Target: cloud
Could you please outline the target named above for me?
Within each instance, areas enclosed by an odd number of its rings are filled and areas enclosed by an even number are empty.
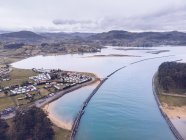
[[[99,32],[113,30],[118,30],[139,31],[168,31],[173,30],[186,31],[186,13],[185,8],[186,10],[186,4],[182,4],[181,6],[170,5],[160,10],[154,12],[150,12],[145,14],[139,15],[132,15],[127,17],[125,16],[107,16],[103,17],[93,20],[87,20],[59,19],[55,19],[52,23],[60,30],[60,29],[74,31],[83,31],[87,32],[90,31]]]
[[[58,25],[68,25],[81,24],[92,24],[93,22],[89,20],[65,20],[55,19],[54,21],[53,19],[53,24]]]
[[[153,13],[143,15],[126,17],[119,17],[121,18],[113,17],[107,17],[102,19],[100,23],[99,28],[106,30],[116,29],[120,30],[139,31],[169,31],[171,30],[186,31],[186,10],[185,12],[186,7],[184,4],[181,8],[179,7],[169,7],[166,9],[161,10]]]
[[[98,2],[94,0],[80,0],[76,1],[72,0],[45,0],[45,7],[42,0],[34,0],[30,1],[20,0],[0,0],[0,30],[29,30],[41,32],[48,31],[55,32],[60,31],[75,32],[79,31],[84,32],[101,32],[111,30],[117,30],[140,31],[162,31],[173,30],[186,31],[186,1],[184,0],[129,0],[101,0]]]

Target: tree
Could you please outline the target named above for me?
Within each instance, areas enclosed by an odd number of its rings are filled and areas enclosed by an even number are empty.
[[[33,108],[23,110],[17,112],[15,117],[14,120],[13,129],[14,127],[13,138],[15,140],[52,140],[54,135],[54,132],[52,128],[52,124],[50,120],[47,117],[47,116],[42,109],[35,107],[31,107]]]
[[[8,125],[5,120],[1,119],[0,120],[0,140],[7,140],[8,138],[7,137],[7,133],[6,133],[9,126]]]
[[[167,91],[179,89],[186,89],[186,65],[185,63],[169,62],[165,62],[161,64],[158,70],[158,75],[159,83],[164,90]]]

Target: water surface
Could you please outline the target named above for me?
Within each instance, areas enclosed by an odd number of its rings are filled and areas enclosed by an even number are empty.
[[[152,77],[160,64],[165,61],[169,61],[181,59],[186,60],[186,51],[185,47],[156,47],[150,49],[163,50],[169,50],[171,51],[158,54],[153,54],[147,53],[147,50],[116,50],[112,47],[109,47],[96,54],[106,55],[109,54],[137,55],[142,57],[86,57],[95,55],[95,54],[75,55],[51,56],[37,56],[26,59],[13,64],[14,67],[27,69],[34,68],[47,68],[51,69],[56,68],[60,68],[64,70],[88,72],[92,72],[103,78],[118,68],[124,66],[128,66],[114,75],[107,81],[103,85],[90,102],[82,119],[80,125],[76,138],[78,140],[115,140],[113,139],[122,140],[133,140],[137,139],[160,140],[171,140],[175,139],[173,135],[165,121],[162,117],[156,105],[152,91]],[[53,113],[57,115],[64,122],[71,124],[73,120],[80,108],[83,102],[91,92],[94,86],[83,88],[79,90],[69,93],[51,104],[54,108]],[[131,65],[130,63],[143,59],[163,56],[167,56],[170,55],[176,55],[169,57],[150,60]]]
[[[170,130],[164,119],[161,115],[158,108],[153,95],[152,90],[152,77],[161,62],[165,61],[165,57],[163,60],[151,60],[132,65],[120,71],[114,75],[108,80],[104,84],[90,102],[88,106],[85,111],[86,112],[82,118],[80,123],[79,130],[76,136],[76,140],[104,140],[102,139],[111,140],[137,140],[141,139],[154,140],[175,140],[174,136]]]

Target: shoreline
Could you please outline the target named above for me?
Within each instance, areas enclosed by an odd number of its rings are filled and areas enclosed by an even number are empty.
[[[186,106],[177,107],[175,106],[170,106],[165,103],[162,103],[163,109],[164,112],[168,115],[170,119],[186,119]]]
[[[117,72],[121,70],[122,69],[126,68],[126,66],[122,66],[124,67],[121,67],[117,69],[111,73],[105,78],[102,79],[96,87],[85,101],[84,101],[82,106],[80,110],[74,120],[73,123],[71,131],[70,140],[74,140],[76,134],[78,130],[79,125],[82,117],[85,112],[85,109],[89,103],[89,102],[91,99],[97,92],[104,83],[106,81],[113,75]]]
[[[155,100],[158,106],[158,108],[163,118],[164,118],[167,123],[167,124],[175,137],[177,140],[184,140],[184,139],[180,133],[181,131],[174,125],[176,124],[172,122],[172,118],[171,120],[168,115],[164,112],[163,107],[159,99],[158,94],[157,87],[158,89],[156,82],[156,80],[157,72],[156,72],[153,77],[152,82],[152,88]]]
[[[47,113],[48,117],[51,121],[52,123],[58,127],[66,130],[71,131],[72,127],[73,124],[66,123],[61,120],[53,111],[54,109],[53,105],[54,103],[57,99],[55,100],[50,102],[46,104],[42,107],[41,108]],[[95,80],[88,84],[83,86],[71,91],[71,92],[74,91],[75,91],[86,86],[90,86],[96,84],[94,85],[98,85],[100,82],[100,80],[96,80],[95,78]],[[95,76],[99,79],[96,75]]]
[[[102,85],[108,78],[104,78],[104,79],[100,81],[98,85],[96,87],[88,97],[83,103],[83,104],[77,115],[73,121],[73,123],[71,131],[70,140],[74,140],[74,138],[78,129],[81,119],[81,118],[83,115],[85,111],[85,109],[91,99],[96,93]]]
[[[52,112],[52,110],[55,108],[51,107],[51,105],[50,104],[52,103],[48,104],[50,105],[45,105],[42,109],[46,112],[47,116],[54,125],[58,127],[66,130],[71,131],[71,127],[72,125],[66,123],[61,120],[57,115]]]

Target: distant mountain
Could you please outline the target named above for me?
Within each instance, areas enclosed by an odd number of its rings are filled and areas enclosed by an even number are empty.
[[[77,39],[81,40],[86,39],[86,38],[92,36],[90,35],[94,35],[94,33],[82,33],[78,32],[70,33],[61,32],[57,33],[40,33],[42,34],[39,34],[43,36],[51,39],[64,41],[69,40],[79,40]]]
[[[43,41],[47,39],[46,38],[40,35],[30,31],[20,31],[18,32],[13,32],[0,34],[0,42],[3,42],[4,44],[19,43],[29,44],[31,45],[38,44]]]
[[[174,31],[170,32],[145,32],[139,33],[123,31],[114,30],[109,32],[99,33],[91,36],[87,39],[94,41],[93,40],[101,43],[102,44],[107,45],[126,46],[147,46],[166,45],[186,45],[186,33]]]
[[[156,46],[165,45],[181,45],[186,46],[186,33],[174,31],[168,32],[139,32],[141,33],[136,32],[132,32],[117,30],[112,30],[112,31],[100,33],[81,33],[77,32],[73,33],[67,33],[63,32],[57,33],[36,33],[28,31],[13,32],[9,33],[0,34],[0,42],[3,42],[4,44],[15,43],[22,43],[39,45],[42,43],[50,43],[71,44],[75,44],[84,45],[91,44],[94,46],[103,46],[107,45],[118,46],[126,46],[139,47],[137,46],[144,47]]]
[[[100,33],[90,36],[90,38],[88,39],[102,40],[117,39],[128,39],[132,37],[132,35],[135,35],[131,33],[126,31],[113,30],[113,31],[106,32]]]
[[[32,39],[30,38],[35,39],[39,39],[44,38],[42,36],[30,31],[21,31],[17,32],[13,32],[9,33],[0,34],[0,37],[9,38],[19,38]]]

